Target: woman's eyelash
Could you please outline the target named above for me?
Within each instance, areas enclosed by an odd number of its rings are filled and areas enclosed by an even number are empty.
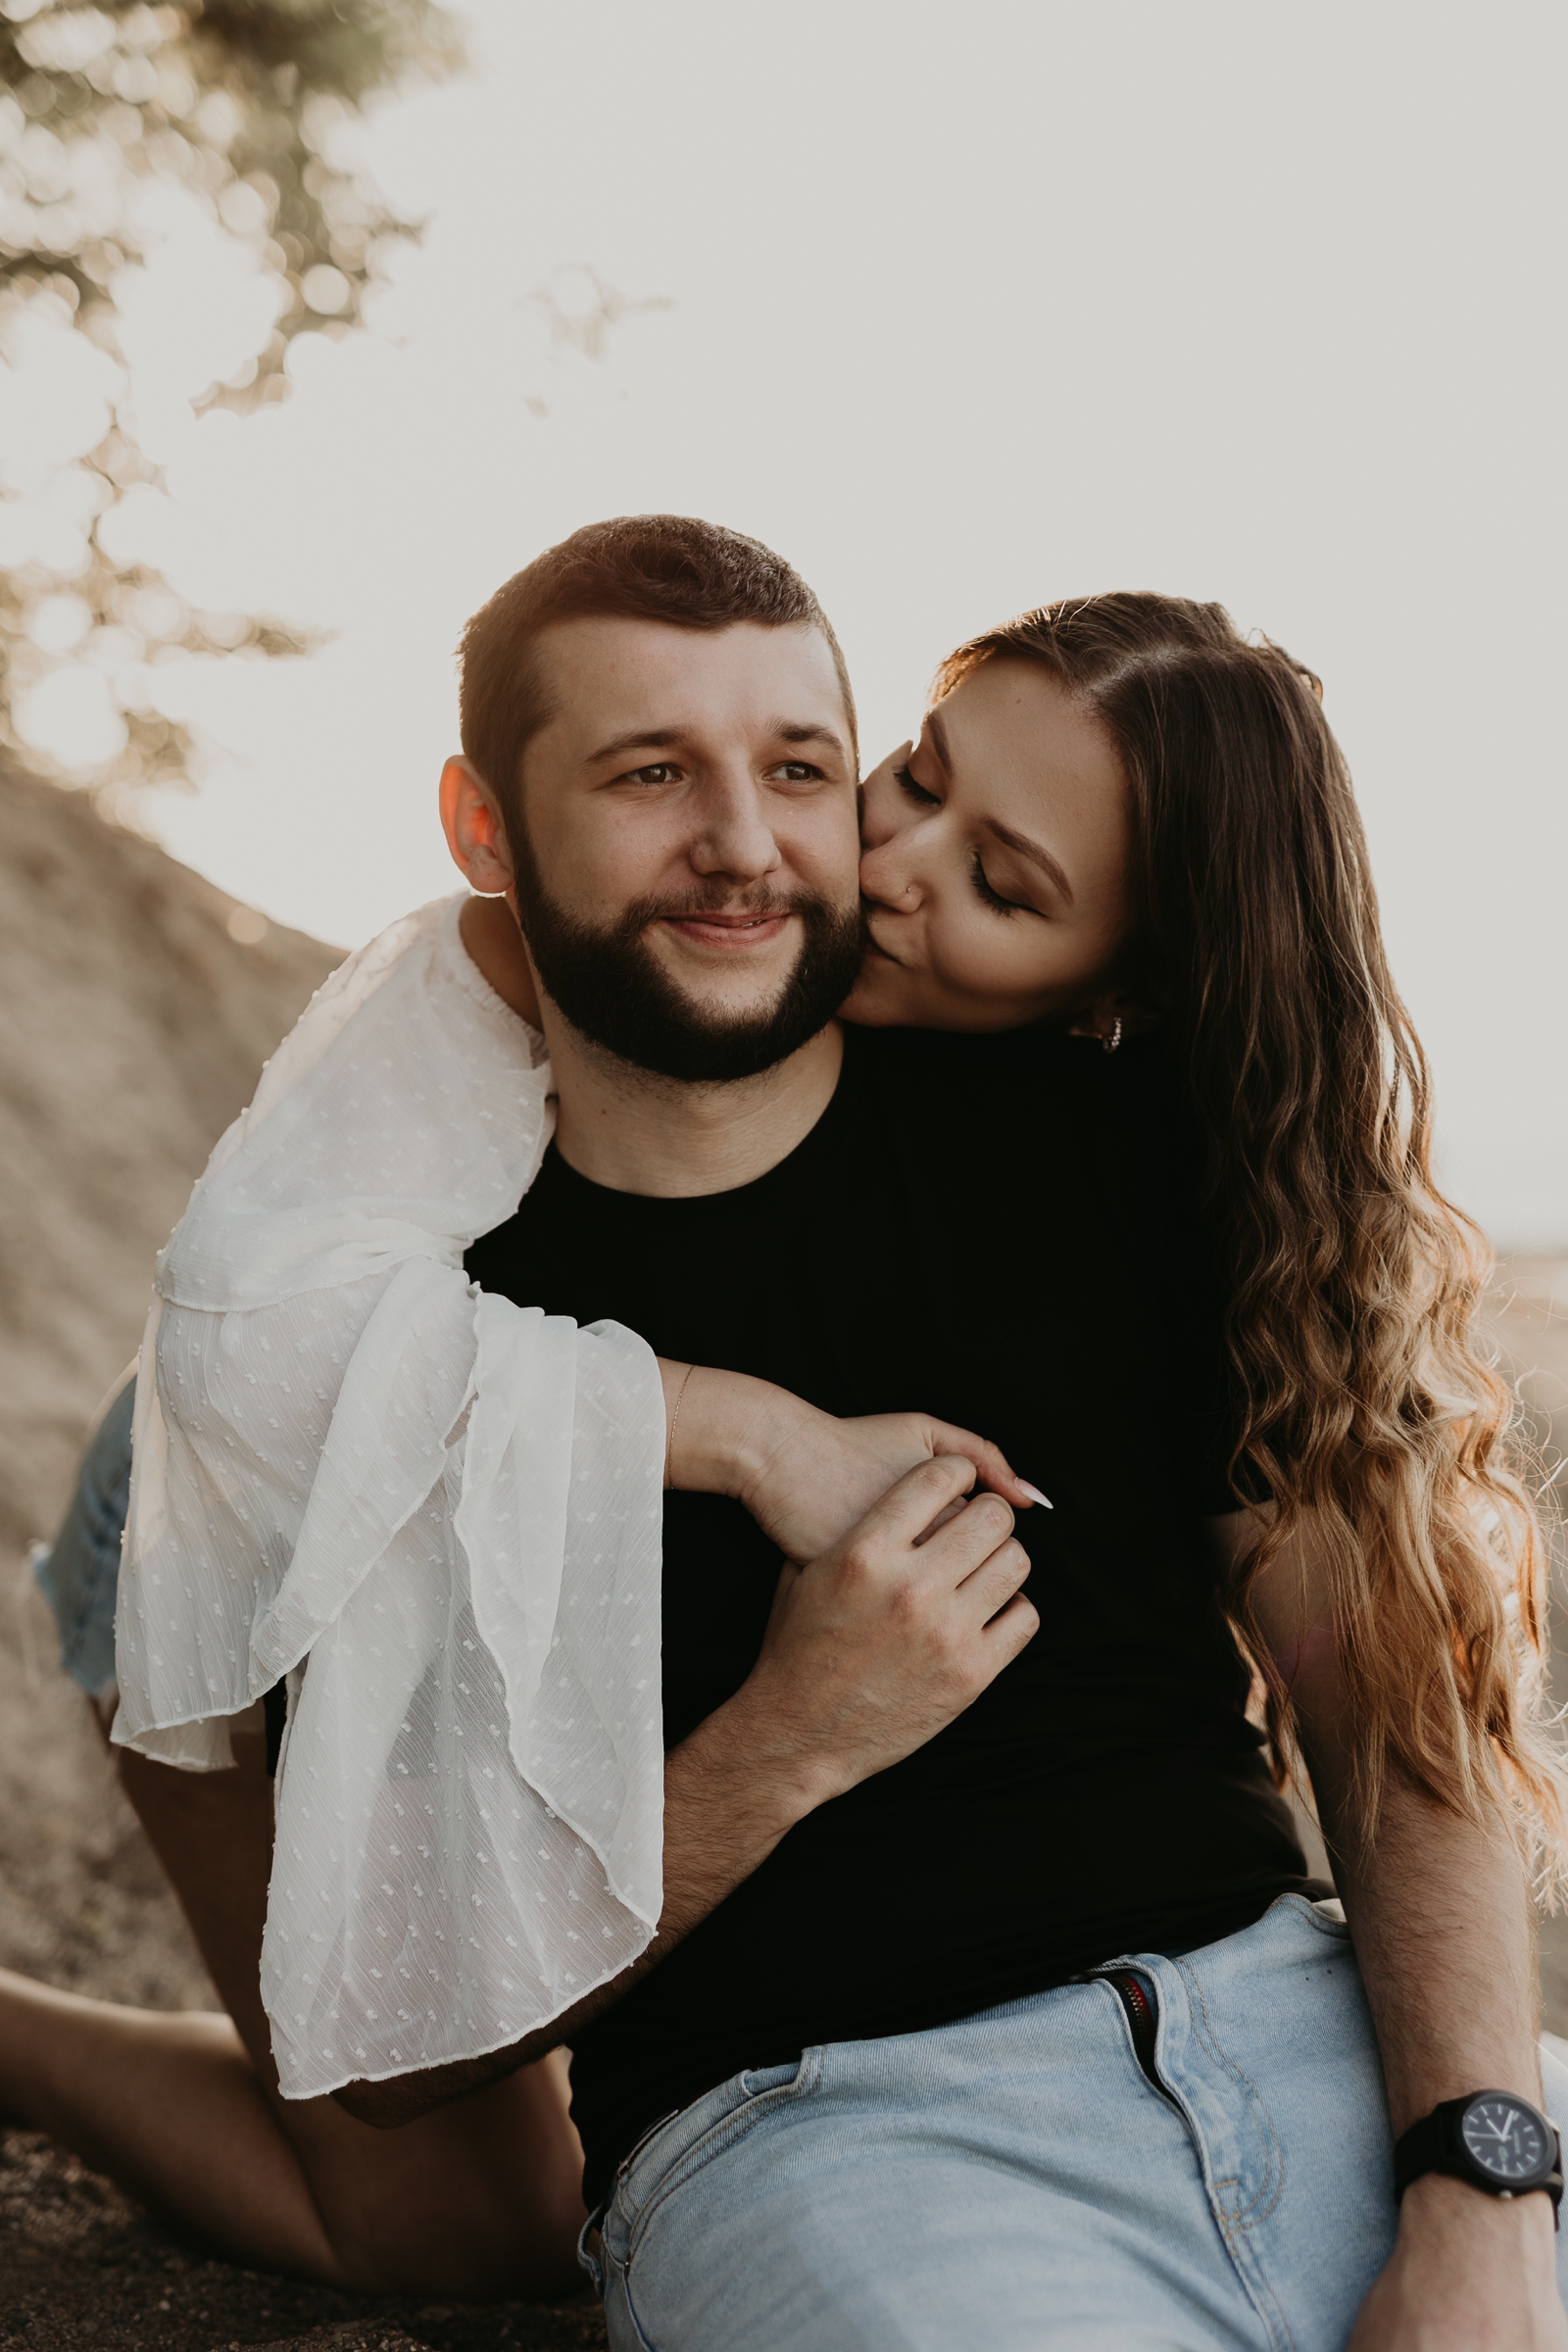
[[[917,783],[907,765],[903,765],[894,770],[896,779],[908,797],[924,806],[938,806],[938,796],[928,792]]]
[[[971,878],[974,889],[983,902],[1006,917],[1024,909],[1016,903],[1007,900],[995,890],[986,876],[980,852],[976,849],[972,855]],[[940,805],[939,796],[926,791],[914,778],[908,766],[905,763],[894,770],[896,780],[907,797],[922,806],[934,807]]]
[[[1006,915],[1022,910],[1016,904],[1002,897],[991,885],[985,873],[980,853],[977,849],[973,854],[971,871],[972,884],[980,898],[989,906]]]

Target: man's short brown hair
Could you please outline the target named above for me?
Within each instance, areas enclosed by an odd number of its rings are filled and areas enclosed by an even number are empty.
[[[582,617],[631,617],[698,630],[719,630],[742,621],[767,626],[807,625],[821,632],[833,656],[854,741],[855,709],[844,658],[832,629],[812,591],[792,567],[759,541],[723,527],[687,516],[656,514],[616,518],[585,526],[545,552],[508,581],[466,624],[460,645],[460,710],[463,752],[513,816],[525,745],[555,715],[538,648],[540,633],[556,622]]]

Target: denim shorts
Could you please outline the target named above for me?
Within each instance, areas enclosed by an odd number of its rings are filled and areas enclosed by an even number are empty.
[[[1146,2072],[1127,2001],[1108,1979],[1082,1980],[924,2034],[809,2048],[794,2063],[733,2078],[660,2127],[622,2164],[588,2270],[603,2292],[612,2352],[1343,2352],[1362,2298],[1392,2250],[1396,2226],[1390,2134],[1375,2038],[1355,1960],[1338,1909],[1289,1894],[1250,1928],[1181,1957],[1140,1955],[1108,1965],[1137,1972],[1155,2027]],[[1559,2125],[1568,2111],[1568,2070],[1544,2053],[1547,2105]]]
[[[87,1442],[70,1507],[52,1545],[34,1545],[30,1556],[34,1577],[53,1612],[60,1637],[63,1668],[89,1695],[100,1696],[115,1684],[115,1621],[122,1535],[127,1515],[132,1454],[131,1432],[136,1384],[133,1364],[118,1384]]]

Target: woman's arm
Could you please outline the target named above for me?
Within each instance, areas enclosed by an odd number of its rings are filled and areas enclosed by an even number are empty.
[[[1485,1826],[1458,1819],[1391,1769],[1380,1811],[1369,1835],[1353,1770],[1353,1731],[1322,1575],[1308,1535],[1287,1544],[1254,1588],[1255,1611],[1276,1661],[1292,1684],[1299,1737],[1377,2032],[1395,2136],[1446,2099],[1496,2086],[1541,2103],[1533,1916],[1524,1871],[1508,1833],[1499,1790],[1495,1814]],[[1446,2177],[1429,2176],[1414,2182],[1402,2200],[1395,2254],[1362,2307],[1348,2352],[1467,2352],[1493,2344],[1518,2352],[1561,2352],[1568,2344],[1568,2320],[1556,2291],[1551,2203],[1542,2192],[1505,2202]],[[1262,1532],[1259,1514],[1245,1512],[1212,1523],[1230,1561],[1244,1557]]]
[[[839,1420],[771,1383],[740,1374],[661,1358],[667,1426],[665,1485],[683,1490],[722,1494],[741,1501],[789,1560],[801,1565],[821,1555],[909,1469],[938,1455],[961,1455],[974,1465],[978,1482],[1017,1509],[1050,1502],[1037,1489],[1015,1475],[997,1446],[970,1432],[913,1411]]]

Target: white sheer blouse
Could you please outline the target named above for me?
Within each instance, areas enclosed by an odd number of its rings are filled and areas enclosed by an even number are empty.
[[[285,1675],[290,1690],[261,1981],[285,2097],[303,2097],[506,2046],[626,1967],[650,1941],[662,1904],[661,1515],[664,1413],[657,1360],[639,1337],[611,1322],[585,1328],[480,1293],[461,1267],[466,1246],[509,1216],[535,1176],[554,1124],[544,1042],[494,996],[460,942],[461,894],[398,922],[330,977],[265,1071],[254,1102],[221,1139],[158,1266],[137,1389],[133,1485],[117,1614],[118,1741],[172,1765],[207,1771],[229,1763],[228,1724]]]

